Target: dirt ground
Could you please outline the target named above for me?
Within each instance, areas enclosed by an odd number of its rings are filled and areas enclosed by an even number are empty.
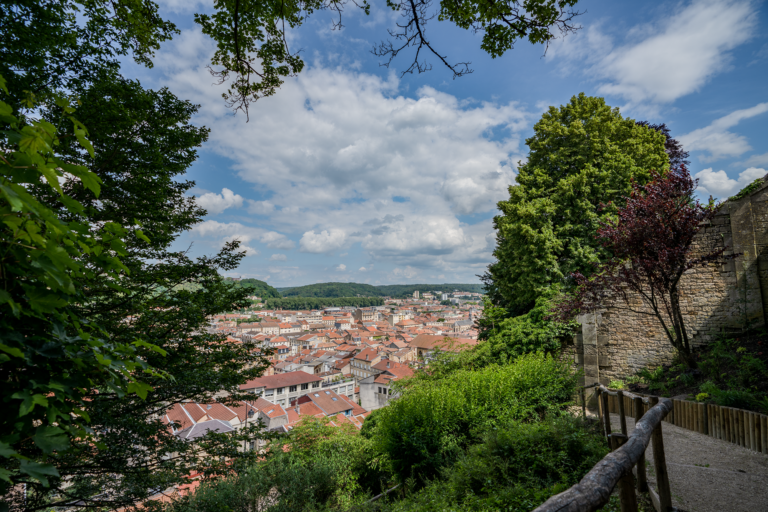
[[[768,456],[750,451],[742,447],[662,422],[664,446],[673,499],[673,506],[684,512],[768,512]],[[652,450],[650,443],[646,455],[646,465],[649,484],[656,489]],[[612,431],[620,432],[618,415],[611,414]],[[627,418],[628,434],[634,427],[634,420]]]

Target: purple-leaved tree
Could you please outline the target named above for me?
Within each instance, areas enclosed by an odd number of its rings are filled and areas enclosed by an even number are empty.
[[[593,311],[609,304],[633,312],[655,316],[662,326],[667,338],[690,369],[696,366],[680,305],[680,280],[687,270],[725,260],[725,247],[713,247],[693,253],[692,246],[695,236],[716,213],[718,206],[710,199],[709,204],[703,204],[693,197],[697,182],[692,179],[684,164],[663,174],[654,171],[650,182],[645,185],[635,184],[625,207],[619,209],[616,218],[602,224],[597,236],[601,242],[614,256],[598,267],[590,278],[579,273],[571,274],[577,285],[576,291],[566,297],[555,307],[556,315],[562,318],[572,318],[575,314]],[[640,298],[644,307],[637,307],[636,297]]]

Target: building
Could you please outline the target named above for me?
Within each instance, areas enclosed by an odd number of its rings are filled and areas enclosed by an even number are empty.
[[[415,299],[419,299],[420,295],[419,296],[419,291],[417,290],[413,292],[413,298]]]
[[[393,398],[399,396],[390,387],[391,382],[402,378],[406,378],[413,375],[413,370],[405,364],[401,364],[387,360],[383,360],[372,367],[377,373],[366,378],[360,381],[360,396],[361,406],[368,410],[373,410],[378,409],[386,405]]]
[[[410,345],[416,352],[416,356],[420,358],[429,358],[436,350],[456,352],[477,345],[477,341],[463,338],[457,338],[448,336],[438,335],[420,334],[411,341]]]
[[[302,371],[295,371],[264,377],[256,378],[240,386],[240,390],[245,391],[249,391],[264,398],[266,400],[270,402],[284,407],[288,405],[290,401],[321,387],[322,378]]]
[[[371,322],[376,321],[378,315],[376,311],[370,308],[357,308],[354,313],[354,318],[355,322]]]
[[[371,368],[382,359],[377,351],[371,348],[367,348],[356,354],[352,359],[352,375],[357,381],[369,377],[377,372]]]

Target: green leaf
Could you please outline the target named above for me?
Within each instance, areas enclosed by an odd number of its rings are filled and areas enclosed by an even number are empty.
[[[0,456],[3,457],[9,458],[15,454],[16,454],[16,451],[11,448],[11,446],[6,443],[0,442]]]
[[[145,242],[149,243],[151,242],[149,238],[144,234],[142,230],[138,229],[136,229],[135,232],[136,236],[142,240],[147,241]]]
[[[149,343],[143,340],[138,340],[134,342],[133,341],[133,345],[147,348],[153,351],[158,353],[163,356],[167,356],[167,352],[165,350],[154,344]]]
[[[0,74],[0,89],[2,89],[6,94],[10,94],[7,87],[6,82],[6,80]],[[3,105],[5,105],[4,102]]]
[[[84,129],[76,127],[74,131],[77,139],[80,143],[88,152],[92,159],[94,156],[94,150],[92,145],[90,141],[86,137],[87,133]]]
[[[37,288],[25,287],[25,292],[30,302],[30,305],[33,310],[43,313],[49,313],[53,312],[57,309],[67,305],[68,301],[63,298],[59,295],[50,291]]]
[[[20,349],[12,347],[2,344],[0,344],[0,350],[9,354],[15,357],[23,358],[24,356],[23,352]]]
[[[49,485],[47,477],[52,476],[56,477],[60,476],[57,470],[53,465],[34,462],[23,460],[25,461],[21,461],[20,472],[24,473],[41,482],[46,487],[50,486]]]
[[[63,451],[70,447],[70,441],[64,430],[58,427],[50,426],[41,426],[37,428],[33,439],[36,445],[45,453],[51,453],[55,451]]]
[[[139,382],[132,382],[128,384],[127,393],[136,393],[140,398],[145,399],[147,395],[148,391],[155,389],[147,383]]]

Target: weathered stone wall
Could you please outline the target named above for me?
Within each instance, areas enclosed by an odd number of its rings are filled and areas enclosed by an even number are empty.
[[[685,274],[681,282],[681,299],[684,318],[694,346],[709,343],[722,332],[737,332],[749,327],[765,325],[768,316],[768,182],[745,198],[724,204],[718,214],[697,236],[693,248],[694,254],[707,252],[713,248],[728,247],[726,254],[739,254],[724,265],[710,265],[693,269]],[[572,359],[575,366],[584,370],[586,384],[597,382],[608,384],[610,380],[626,377],[645,367],[651,368],[673,361],[674,351],[658,321],[637,295],[629,306],[620,301],[597,313],[579,316],[578,320],[583,328],[563,355]]]

